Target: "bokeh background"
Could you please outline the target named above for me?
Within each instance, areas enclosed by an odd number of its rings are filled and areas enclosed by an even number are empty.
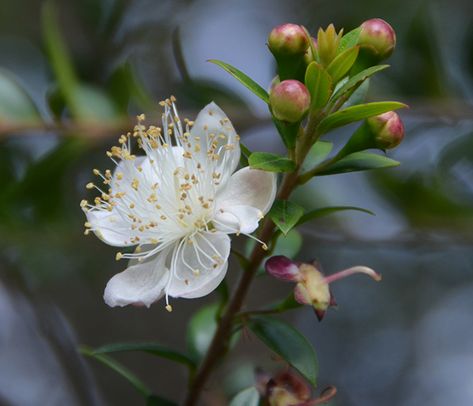
[[[274,64],[264,42],[271,27],[284,22],[302,23],[312,31],[331,22],[349,31],[368,18],[381,17],[393,24],[398,36],[398,48],[389,62],[393,67],[374,78],[368,98],[406,101],[411,109],[401,112],[408,132],[404,143],[389,156],[402,161],[402,167],[365,174],[348,174],[316,179],[297,197],[308,209],[330,205],[357,205],[376,212],[376,217],[350,211],[315,221],[290,238],[291,249],[301,244],[300,259],[318,259],[328,274],[355,264],[366,264],[384,274],[380,285],[360,276],[333,286],[339,306],[319,324],[309,308],[286,315],[314,343],[320,362],[320,386],[334,384],[340,392],[332,405],[349,406],[471,405],[473,401],[473,176],[473,9],[470,1],[364,0],[262,0],[258,1],[178,0],[64,0],[47,9],[39,0],[1,0],[0,5],[0,405],[135,405],[143,402],[139,394],[115,372],[91,359],[83,359],[75,350],[81,343],[92,347],[116,341],[156,341],[182,350],[186,345],[186,324],[198,306],[214,302],[217,295],[194,301],[176,300],[171,315],[158,302],[148,310],[140,308],[108,309],[101,295],[107,280],[124,266],[114,260],[115,250],[83,232],[84,217],[79,206],[93,167],[110,168],[104,152],[131,123],[135,114],[145,112],[150,120],[160,118],[156,102],[174,93],[181,109],[190,118],[211,99],[222,105],[251,150],[277,151],[281,146],[263,103],[206,59],[218,58],[240,68],[266,87],[274,76]],[[214,383],[221,393],[231,393],[251,383],[255,364],[271,372],[284,367],[249,334],[244,334],[231,359],[217,374]],[[116,357],[157,393],[178,400],[186,384],[186,371],[165,360],[141,354],[121,354]],[[291,287],[262,276],[252,289],[249,307],[286,295]],[[352,128],[343,129],[331,137],[336,143],[345,140]],[[207,404],[222,404],[219,395],[207,395]],[[229,276],[230,288],[238,272],[234,263]]]

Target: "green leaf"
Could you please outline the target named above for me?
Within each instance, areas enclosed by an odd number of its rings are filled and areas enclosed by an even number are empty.
[[[93,350],[93,354],[101,354],[134,351],[138,351],[147,353],[186,365],[190,367],[195,367],[195,362],[188,356],[177,351],[156,343],[145,343],[117,343],[105,345]]]
[[[408,107],[404,104],[399,102],[393,102],[390,101],[386,102],[374,102],[352,106],[334,113],[322,120],[318,127],[319,134],[324,134],[331,130],[348,124],[390,111]]]
[[[355,46],[346,50],[342,52],[331,62],[327,68],[327,71],[330,75],[335,83],[345,76],[351,68],[356,60],[359,51],[359,47]]]
[[[335,206],[331,207],[325,207],[312,210],[302,216],[296,225],[299,225],[312,220],[318,218],[329,215],[336,212],[343,211],[351,210],[363,212],[371,215],[375,215],[375,213],[369,210],[363,208],[352,206]]]
[[[359,36],[361,32],[361,27],[357,27],[344,35],[341,39],[340,42],[338,49],[338,53],[340,53],[346,50],[346,49],[354,47],[358,42]]]
[[[299,231],[295,229],[291,229],[286,235],[280,235],[276,241],[276,245],[272,253],[279,255],[283,255],[290,258],[295,257],[299,252],[302,246],[303,239]]]
[[[248,163],[248,159],[251,154],[251,152],[244,144],[240,142],[241,155],[240,156],[240,165],[244,167],[249,165]]]
[[[333,90],[333,84],[332,79],[327,71],[319,64],[315,62],[311,62],[307,68],[305,75],[305,84],[311,96],[311,109],[318,109],[324,106],[328,101]]]
[[[229,73],[238,80],[251,91],[257,96],[263,100],[264,102],[269,103],[269,96],[267,92],[258,84],[245,74],[236,68],[229,64],[215,59],[212,59],[207,62],[214,63],[222,68]]]
[[[316,166],[323,162],[328,155],[329,155],[333,148],[333,143],[326,141],[317,141],[311,148],[304,161],[302,168],[304,171]]]
[[[300,127],[300,122],[294,123],[289,123],[278,120],[273,116],[272,118],[275,125],[287,149],[293,149],[295,146],[297,137]]]
[[[0,121],[8,123],[18,122],[26,125],[36,123],[41,120],[39,113],[31,98],[20,85],[12,74],[8,71],[4,69],[0,69]]]
[[[249,164],[251,168],[265,170],[271,172],[291,172],[295,170],[296,166],[295,162],[290,159],[276,154],[263,152],[255,152],[250,155],[249,160]]]
[[[295,300],[294,294],[292,291],[286,298],[279,302],[271,306],[271,310],[272,309],[278,312],[283,312],[289,310],[291,310],[302,307],[303,305]]]
[[[74,103],[78,106],[80,114],[81,121],[102,122],[108,120],[116,119],[118,115],[117,109],[114,103],[107,94],[102,91],[101,89],[82,84],[74,88],[73,94],[74,98]]]
[[[399,166],[399,162],[381,155],[367,152],[356,152],[346,156],[337,162],[317,173],[317,176],[331,175],[334,174],[377,169],[387,168]]]
[[[258,406],[260,397],[258,390],[254,387],[250,387],[241,391],[233,398],[229,404],[229,406]]]
[[[304,209],[300,206],[290,201],[284,200],[277,200],[273,205],[269,213],[270,217],[275,224],[281,231],[285,235],[295,226],[304,213]]]
[[[198,360],[205,356],[206,353],[217,327],[216,317],[217,317],[219,306],[218,302],[213,304],[207,305],[199,309],[192,317],[187,328],[187,343],[188,351]]]
[[[318,371],[318,361],[314,349],[305,337],[290,325],[273,317],[254,316],[249,321],[249,327],[270,349],[280,356],[299,372],[314,386],[316,387]]]
[[[92,349],[82,346],[79,350],[82,354],[93,358],[112,369],[124,378],[142,395],[146,398],[147,405],[158,406],[176,406],[175,403],[161,397],[154,395],[150,389],[133,373],[127,368],[123,366],[123,365],[107,355],[95,353]]]
[[[366,69],[360,72],[352,77],[342,86],[335,92],[332,98],[333,100],[337,100],[347,92],[358,86],[368,78],[381,71],[387,69],[390,65],[377,65]]]

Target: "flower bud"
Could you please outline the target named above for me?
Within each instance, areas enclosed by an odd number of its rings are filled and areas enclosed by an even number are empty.
[[[398,114],[394,110],[386,113],[376,116],[367,119],[367,123],[374,136],[376,148],[383,149],[392,149],[400,144],[404,137],[404,126]]]
[[[289,281],[296,282],[300,279],[300,275],[299,268],[294,262],[285,256],[280,255],[278,256],[274,256],[268,259],[265,264],[265,268],[268,273],[272,276],[278,279],[285,281]]]
[[[307,112],[310,105],[310,94],[304,84],[296,80],[289,79],[291,80],[285,80],[274,86],[271,90],[269,99],[272,112],[275,118],[279,120],[294,123],[300,121]]]
[[[299,376],[290,370],[279,373],[273,378],[269,380],[266,389],[266,397],[270,406],[283,406],[300,404],[304,404],[311,398],[311,390],[308,384]]]
[[[361,26],[361,30],[358,42],[362,50],[366,51],[378,60],[378,62],[387,58],[392,54],[396,44],[396,37],[394,29],[385,21],[379,18],[375,18],[365,21]]]
[[[308,43],[304,29],[299,25],[287,23],[276,27],[272,30],[268,38],[268,46],[275,57],[283,56],[299,55],[304,54],[308,47]]]
[[[317,47],[318,54],[320,61],[324,66],[328,66],[335,57],[336,56],[343,33],[343,29],[337,33],[335,28],[333,24],[330,24],[325,31],[321,27],[318,32],[317,39]]]
[[[306,65],[309,65],[311,62],[316,61],[316,55],[314,55],[312,51],[312,47],[309,46],[307,49],[305,54],[304,55],[304,60]],[[311,37],[312,44],[315,51],[317,52],[317,39],[313,37]]]

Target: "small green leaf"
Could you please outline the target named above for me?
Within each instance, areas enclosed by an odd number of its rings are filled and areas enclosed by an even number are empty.
[[[375,215],[375,213],[369,210],[363,208],[352,206],[335,206],[331,207],[325,207],[312,210],[302,216],[296,225],[299,225],[312,220],[318,218],[329,215],[336,212],[343,211],[351,210],[363,212],[371,215]]]
[[[0,120],[3,122],[10,123],[17,122],[25,124],[30,124],[38,122],[41,120],[39,113],[31,98],[20,85],[12,74],[8,71],[4,69],[0,69]]]
[[[311,148],[304,161],[302,168],[304,171],[316,166],[323,162],[328,155],[329,155],[333,148],[333,143],[326,141],[317,141]]]
[[[280,356],[303,375],[313,386],[316,386],[318,371],[318,361],[314,349],[305,337],[290,325],[272,317],[254,316],[249,321],[249,328],[273,351]]]
[[[79,350],[82,354],[93,358],[112,369],[124,378],[141,394],[146,398],[147,405],[152,406],[176,406],[176,404],[164,398],[154,395],[150,389],[133,373],[127,368],[123,366],[123,365],[107,355],[95,353],[92,349],[82,346]]]
[[[334,174],[377,169],[387,168],[399,166],[399,162],[381,155],[367,152],[356,152],[346,156],[332,165],[324,169],[317,173],[317,176],[331,175]]]
[[[191,367],[195,367],[195,362],[188,356],[177,351],[156,343],[115,343],[111,344],[105,345],[93,350],[94,355],[98,354],[115,353],[119,352],[136,351],[145,352],[150,354],[186,365]]]
[[[279,255],[283,255],[287,257],[292,258],[296,256],[299,252],[302,246],[303,239],[299,231],[295,229],[291,229],[286,235],[280,235],[276,241],[276,245],[273,251],[274,254]]]
[[[307,68],[305,75],[305,84],[311,96],[311,109],[317,109],[323,107],[328,101],[333,90],[333,84],[332,79],[327,71],[319,64],[315,62],[311,62]]]
[[[345,76],[351,68],[356,60],[360,48],[356,46],[351,48],[347,49],[339,54],[330,64],[327,68],[327,71],[330,75],[335,83]]]
[[[295,226],[304,213],[304,209],[300,206],[295,203],[285,200],[277,200],[273,205],[269,213],[270,218],[281,231],[285,235]]]
[[[342,86],[335,92],[332,98],[333,100],[337,100],[347,92],[358,86],[368,78],[377,73],[388,68],[390,65],[377,65],[366,69],[360,72],[352,77]]]
[[[258,406],[260,397],[258,390],[254,387],[250,387],[241,391],[233,398],[229,404],[229,406]]]
[[[214,63],[222,68],[229,73],[238,80],[251,91],[257,96],[263,100],[264,102],[269,103],[269,96],[267,92],[258,84],[245,74],[236,68],[229,64],[215,59],[212,59],[207,62]]]
[[[263,152],[255,152],[250,155],[249,160],[249,164],[251,168],[265,170],[271,172],[291,172],[295,170],[296,166],[295,162],[290,159],[276,154]]]
[[[240,142],[241,155],[240,156],[240,163],[242,167],[248,166],[248,159],[251,154],[251,152],[244,144]]]
[[[352,106],[334,113],[322,120],[318,127],[319,134],[324,134],[333,129],[367,118],[394,110],[408,107],[404,104],[399,102],[374,102]]]
[[[357,27],[344,35],[340,41],[340,43],[338,49],[338,53],[340,53],[346,50],[346,49],[354,47],[358,42],[359,36],[361,32],[361,27]]]

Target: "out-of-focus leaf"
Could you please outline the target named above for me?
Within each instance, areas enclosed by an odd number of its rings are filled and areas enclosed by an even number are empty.
[[[331,62],[327,68],[327,72],[332,78],[335,83],[345,76],[351,68],[356,60],[359,51],[359,47],[355,46],[356,47],[349,48],[342,52]]]
[[[399,166],[399,162],[381,155],[367,152],[356,152],[346,156],[332,165],[316,173],[320,176],[359,171],[387,168]]]
[[[285,235],[280,235],[277,240],[276,245],[273,251],[273,254],[278,255],[283,255],[287,257],[292,258],[296,256],[299,252],[302,246],[303,240],[301,234],[297,230],[293,228]]]
[[[334,113],[322,120],[318,127],[319,134],[324,134],[336,128],[383,113],[394,110],[408,107],[404,103],[387,101],[389,102],[375,102],[352,106]]]
[[[92,350],[86,347],[81,347],[80,350],[82,354],[93,358],[112,369],[124,378],[141,394],[146,398],[147,405],[162,406],[176,406],[176,404],[168,400],[155,395],[152,392],[138,377],[127,368],[109,356],[102,354],[97,354]]]
[[[147,353],[192,367],[195,367],[195,362],[189,357],[187,355],[156,343],[114,343],[105,345],[93,350],[93,354],[102,354],[133,351],[138,351]]]
[[[215,59],[212,59],[208,61],[219,66],[225,70],[242,83],[246,87],[251,91],[257,96],[267,103],[269,103],[269,96],[267,92],[259,85],[252,79],[242,72],[236,68],[229,64]]]
[[[346,33],[341,39],[340,42],[338,49],[338,53],[340,53],[344,51],[349,48],[356,46],[358,42],[359,36],[361,32],[361,27],[358,27]]]
[[[333,148],[333,143],[326,141],[317,141],[311,148],[302,166],[303,170],[306,170],[315,166],[323,162],[328,155],[329,155]]]
[[[32,124],[41,120],[39,113],[31,98],[19,84],[11,73],[4,69],[0,69],[0,131],[5,124],[14,123]]]
[[[304,213],[304,209],[300,206],[290,201],[284,200],[277,200],[273,205],[269,213],[270,218],[281,231],[285,235],[295,226],[300,219]]]
[[[295,162],[288,158],[275,154],[263,152],[253,152],[250,156],[248,161],[250,166],[255,169],[259,169],[268,171],[273,172],[293,172],[296,166]]]
[[[113,101],[100,89],[86,85],[80,85],[75,88],[73,93],[74,101],[80,109],[80,116],[83,121],[98,121],[96,122],[111,120],[117,118],[118,113],[115,105]]]
[[[282,121],[277,119],[273,115],[272,119],[287,149],[293,149],[295,146],[297,137],[300,126],[299,122],[294,123],[290,123]]]
[[[333,90],[333,84],[332,79],[327,71],[320,65],[315,62],[311,62],[307,68],[305,75],[305,84],[311,96],[311,109],[317,109],[323,107],[328,101]]]
[[[342,86],[334,93],[332,99],[336,100],[343,96],[347,92],[351,90],[355,87],[358,86],[368,78],[381,71],[387,69],[390,65],[377,65],[366,69],[353,76]]]
[[[199,309],[192,317],[187,328],[187,344],[188,350],[197,360],[202,358],[206,353],[217,327],[216,319],[218,311],[219,305],[215,303],[213,304],[207,305]]]
[[[277,312],[283,312],[289,310],[291,310],[302,307],[303,305],[299,303],[295,300],[294,294],[292,291],[286,298],[270,307],[273,310]]]
[[[353,206],[334,206],[332,207],[325,207],[312,210],[304,214],[300,219],[297,224],[299,225],[312,220],[318,218],[338,212],[343,211],[351,210],[363,212],[371,215],[375,215],[375,213],[367,209],[362,208]]]
[[[272,317],[256,316],[252,316],[248,324],[250,328],[270,349],[280,356],[303,375],[314,387],[317,383],[318,367],[317,358],[314,349],[305,337],[298,331],[288,324]]]
[[[260,397],[258,390],[254,386],[249,388],[245,389],[240,392],[233,398],[229,404],[229,406],[258,406]]]

